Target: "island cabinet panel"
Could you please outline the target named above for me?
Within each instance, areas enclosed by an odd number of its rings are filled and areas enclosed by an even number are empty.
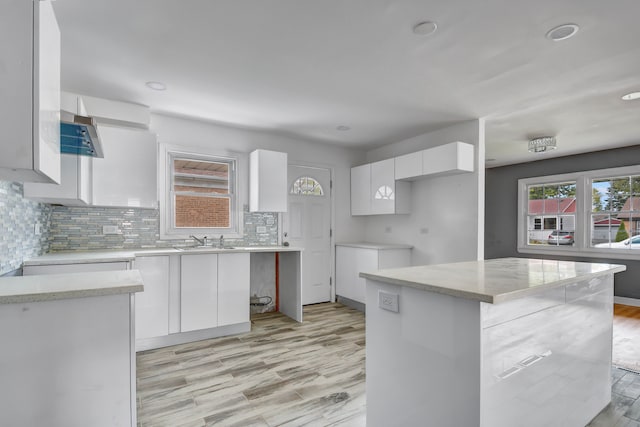
[[[0,368],[0,426],[90,426],[95,427],[136,426],[135,381],[135,357],[133,347],[133,312],[130,294],[77,298],[0,305],[0,336],[3,342]]]
[[[136,257],[134,264],[134,268],[140,271],[144,284],[144,291],[137,294],[135,298],[136,339],[164,336],[169,335],[169,256],[149,256],[147,257]]]
[[[543,426],[584,427],[611,401],[611,368],[613,297],[613,272],[624,271],[624,266],[537,260],[508,259],[480,261],[477,269],[470,263],[382,271],[367,275],[366,363],[367,425],[371,427],[396,425],[401,426],[426,425],[443,427],[476,426],[484,427]],[[523,270],[510,275],[498,270],[510,264]],[[398,311],[389,310],[384,303],[391,298],[398,298]],[[505,278],[518,276],[509,282],[521,282],[512,289]],[[476,294],[470,296],[471,281],[477,283]],[[444,284],[440,279],[445,277],[458,283]],[[575,272],[574,277],[567,277],[567,271]]]
[[[218,254],[194,254],[181,256],[181,275],[180,286],[181,306],[180,310],[181,332],[218,327]]]

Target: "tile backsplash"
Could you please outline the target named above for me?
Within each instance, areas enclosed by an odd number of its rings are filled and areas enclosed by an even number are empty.
[[[51,217],[50,240],[50,251],[67,251],[144,248],[158,248],[189,245],[193,244],[193,240],[174,239],[170,240],[160,240],[159,209],[121,208],[53,206]],[[277,213],[252,213],[244,211],[244,239],[225,239],[225,244],[237,246],[251,246],[276,245],[278,238],[278,228]],[[115,227],[118,234],[103,234],[103,226]]]
[[[23,185],[15,182],[0,181],[0,275],[19,269],[24,259],[46,253],[49,248],[49,226],[52,209],[50,205],[34,202],[23,197]]]

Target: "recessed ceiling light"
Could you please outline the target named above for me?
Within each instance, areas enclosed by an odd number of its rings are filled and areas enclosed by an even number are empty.
[[[336,127],[336,130],[341,131],[349,131],[351,128],[348,126],[342,125],[340,125]]]
[[[429,35],[434,33],[437,29],[437,25],[435,22],[429,21],[425,21],[417,24],[413,27],[413,33],[419,35]]]
[[[575,24],[564,24],[553,28],[546,33],[546,38],[550,39],[554,41],[560,41],[565,40],[575,35],[579,31],[579,26]]]
[[[166,86],[164,83],[156,81],[149,81],[144,84],[147,86],[147,87],[153,90],[159,91],[163,91],[166,90]]]
[[[629,93],[621,97],[622,99],[626,101],[640,99],[640,92],[631,92],[633,93]]]

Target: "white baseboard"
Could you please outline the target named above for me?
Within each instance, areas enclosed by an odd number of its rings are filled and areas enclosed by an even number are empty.
[[[640,299],[624,297],[620,297],[614,296],[614,303],[626,305],[631,306],[640,307]]]

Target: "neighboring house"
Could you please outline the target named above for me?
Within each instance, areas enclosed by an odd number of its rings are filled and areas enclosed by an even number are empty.
[[[629,197],[616,217],[623,222],[624,222],[626,231],[628,232],[630,236],[634,236],[640,234],[640,197]]]
[[[592,244],[610,242],[615,242],[617,232],[621,222],[623,222],[620,219],[604,219],[597,221],[593,222],[592,237]]]
[[[533,241],[537,240],[542,241],[546,240],[552,230],[575,231],[576,197],[570,198],[559,198],[539,199],[529,200],[528,210],[529,226],[529,240]]]

